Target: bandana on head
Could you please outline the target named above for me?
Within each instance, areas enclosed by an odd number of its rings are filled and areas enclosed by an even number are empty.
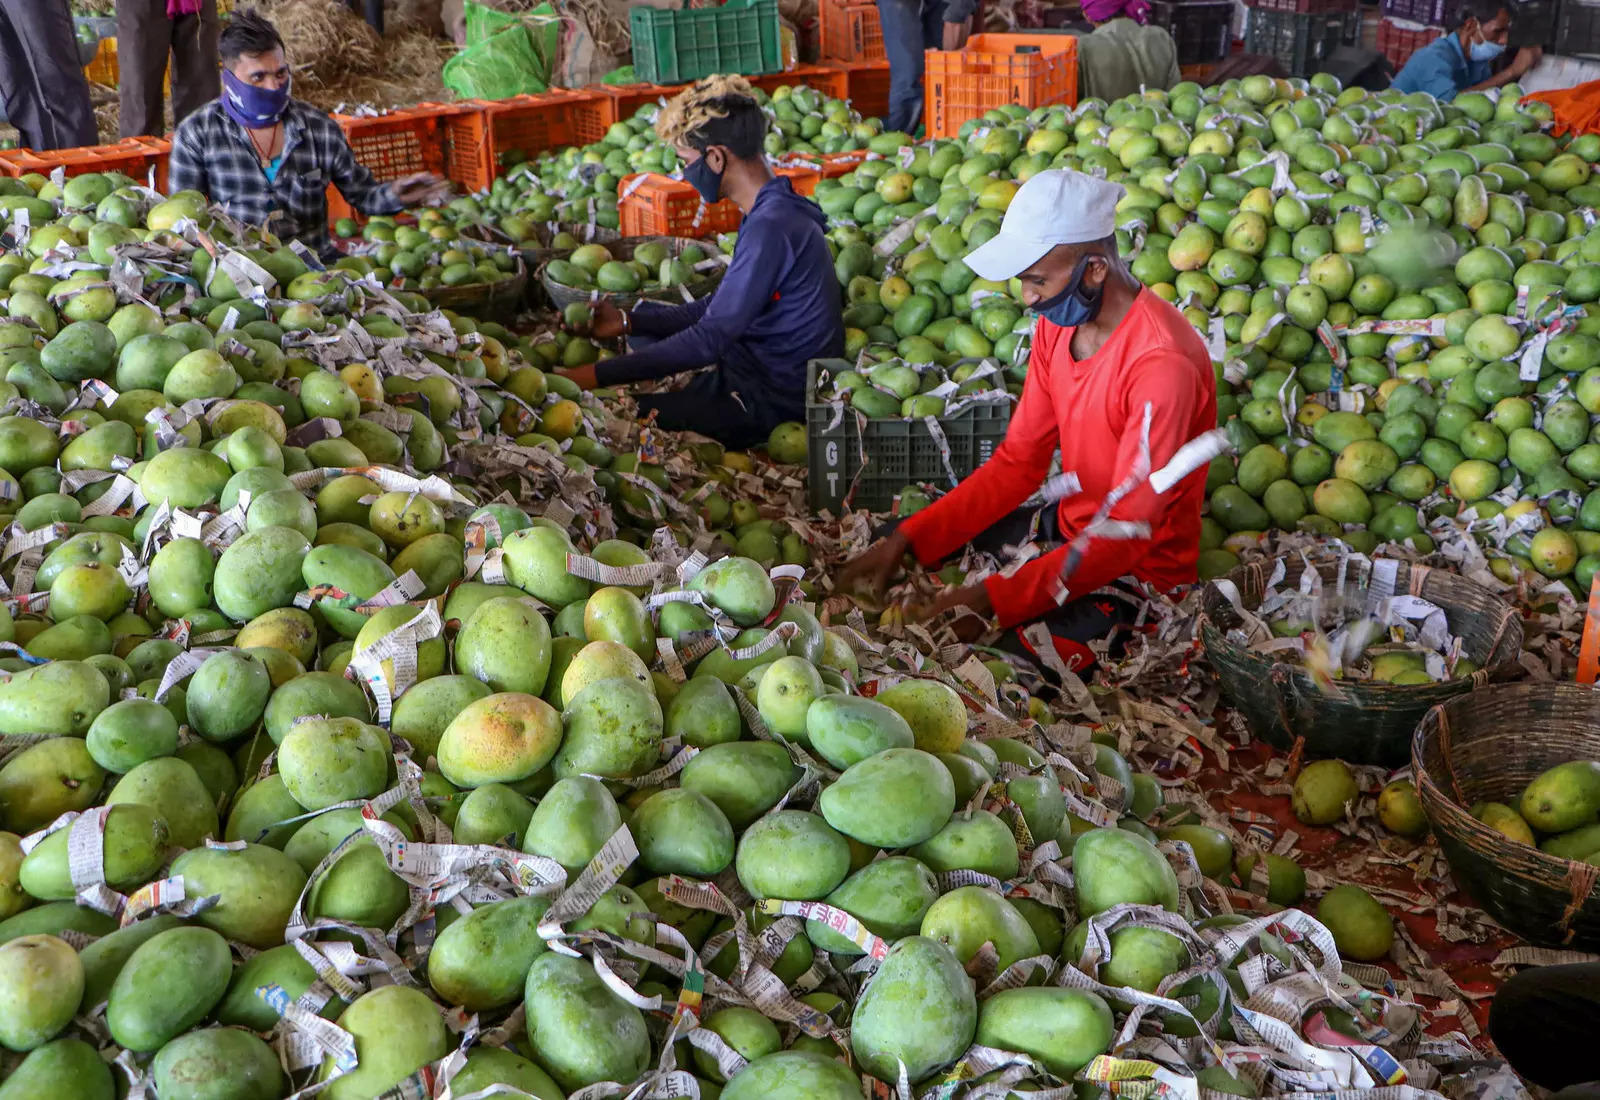
[[[202,10],[203,0],[167,0],[167,17],[172,20],[183,16],[199,14]]]
[[[1091,22],[1099,24],[1120,16],[1127,17],[1142,25],[1147,23],[1151,9],[1147,0],[1082,0],[1081,7],[1084,17]]]

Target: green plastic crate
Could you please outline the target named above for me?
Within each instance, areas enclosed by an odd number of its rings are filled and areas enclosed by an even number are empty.
[[[756,75],[782,71],[782,61],[777,0],[732,0],[718,8],[667,10],[646,6],[633,6],[629,16],[635,74],[640,81],[666,85],[686,83],[717,73]]]
[[[868,420],[859,425],[856,412],[847,406],[841,416],[833,404],[814,401],[820,369],[836,373],[853,365],[843,359],[819,359],[810,362],[807,374],[808,499],[813,511],[828,510],[838,514],[847,497],[854,508],[872,511],[888,511],[900,490],[911,484],[925,483],[944,489],[951,489],[950,472],[964,479],[991,457],[1006,435],[1014,401],[975,405],[937,420],[950,448],[950,470],[946,469],[937,444],[924,421],[899,419]]]

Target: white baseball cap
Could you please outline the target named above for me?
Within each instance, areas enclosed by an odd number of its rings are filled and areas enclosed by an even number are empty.
[[[1005,281],[1032,266],[1055,246],[1097,241],[1111,235],[1115,228],[1116,205],[1125,194],[1123,186],[1087,174],[1064,169],[1052,169],[1036,173],[1018,189],[1007,209],[998,234],[966,255],[965,262],[979,277],[993,281]]]

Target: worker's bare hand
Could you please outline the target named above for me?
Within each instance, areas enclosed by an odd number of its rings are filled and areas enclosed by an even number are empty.
[[[1517,51],[1517,56],[1511,59],[1511,71],[1520,77],[1526,75],[1539,61],[1544,55],[1544,51],[1537,46],[1524,46]]]
[[[570,380],[582,390],[592,390],[598,386],[596,367],[594,363],[574,367],[556,370],[557,374]]]
[[[442,202],[448,197],[451,185],[449,181],[431,173],[423,172],[405,176],[395,180],[389,185],[397,201],[407,206],[424,205],[436,205]]]
[[[888,584],[910,547],[909,540],[898,530],[874,543],[859,555],[847,562],[835,576],[835,591],[847,594],[854,590],[880,601]]]
[[[963,48],[970,33],[972,20],[970,16],[961,22],[944,22],[943,27],[943,34],[942,49],[947,50],[957,50]]]
[[[593,316],[590,332],[594,337],[605,340],[617,339],[627,331],[626,319],[622,310],[609,300],[603,299],[595,304],[592,312]]]
[[[907,622],[931,623],[948,616],[952,627],[960,641],[973,642],[985,633],[993,614],[992,604],[986,588],[980,584],[945,588],[930,602],[910,608],[906,613]]]

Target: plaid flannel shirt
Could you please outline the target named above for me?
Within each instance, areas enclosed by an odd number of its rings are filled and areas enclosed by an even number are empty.
[[[389,186],[379,182],[356,160],[341,129],[328,115],[301,101],[291,100],[284,114],[285,138],[282,162],[274,183],[268,180],[246,130],[227,115],[219,99],[186,118],[174,134],[169,164],[169,191],[192,190],[205,194],[232,217],[250,225],[267,226],[283,240],[298,239],[325,258],[334,252],[328,232],[327,185],[334,184],[351,205],[366,214],[394,213],[401,209]]]

